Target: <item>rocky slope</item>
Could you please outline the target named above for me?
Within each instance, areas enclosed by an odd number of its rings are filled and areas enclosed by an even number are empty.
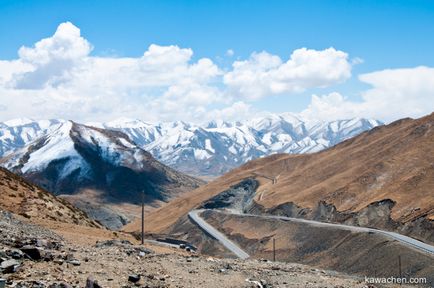
[[[200,256],[188,254],[182,250],[149,245],[142,246],[118,237],[86,244],[67,241],[51,231],[34,225],[23,223],[8,213],[0,212],[0,278],[5,279],[8,287],[50,288],[57,287],[176,287],[247,287],[324,287],[361,288],[367,286],[363,278],[338,273],[296,264],[253,260],[241,261]],[[371,287],[393,287],[391,284]]]
[[[3,168],[0,168],[0,210],[5,210],[20,215],[33,222],[55,221],[61,223],[67,223],[90,227],[101,227],[101,225],[87,217],[87,215],[67,202],[53,195],[41,188],[28,182],[22,178],[10,172]]]
[[[310,153],[319,151],[381,124],[378,120],[354,119],[326,122],[305,120],[296,115],[285,113],[280,115],[272,115],[241,122],[212,121],[203,125],[197,125],[180,121],[171,123],[148,123],[143,121],[130,119],[120,119],[105,123],[91,123],[87,125],[108,129],[122,131],[139,146],[150,153],[161,162],[171,167],[188,174],[213,177],[218,176],[250,160],[276,153]],[[48,133],[67,121],[63,120],[35,121],[25,119],[0,123],[0,156],[8,151],[16,150],[35,138]]]
[[[378,127],[321,152],[304,155],[279,154],[252,161],[238,168],[152,213],[148,217],[152,223],[147,227],[151,231],[165,231],[179,218],[195,207],[199,207],[205,201],[248,178],[256,178],[259,182],[251,212],[257,213],[268,213],[365,226],[371,226],[400,232],[434,244],[434,145],[434,114],[418,119],[404,119],[385,126]],[[135,230],[133,223],[128,229]]]

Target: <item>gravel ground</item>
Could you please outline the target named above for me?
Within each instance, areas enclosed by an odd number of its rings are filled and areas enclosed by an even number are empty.
[[[329,271],[315,269],[303,265],[255,260],[246,261],[214,258],[190,254],[180,249],[163,248],[168,252],[162,253],[161,247],[135,245],[126,240],[111,240],[101,241],[92,245],[80,245],[68,242],[61,237],[42,227],[21,222],[8,213],[0,212],[0,255],[2,268],[0,277],[6,279],[8,287],[153,287],[321,287],[367,287],[361,279]],[[17,261],[8,272],[3,267],[11,261]],[[35,257],[32,252],[38,252]]]

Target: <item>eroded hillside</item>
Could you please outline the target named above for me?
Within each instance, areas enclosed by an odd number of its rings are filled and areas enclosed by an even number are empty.
[[[87,217],[85,213],[63,200],[54,196],[38,186],[31,184],[22,178],[10,172],[3,168],[0,168],[0,209],[8,211],[22,216],[32,221],[38,222],[47,220],[62,223],[76,224],[82,226],[101,228],[101,225]]]
[[[255,196],[257,213],[269,213],[366,226],[371,226],[393,230],[430,242],[434,242],[434,145],[434,114],[418,119],[405,119],[373,129],[322,152],[306,155],[296,155],[280,154],[252,161],[206,185],[195,190],[148,215],[149,223],[146,227],[151,231],[163,231],[175,223],[177,219],[210,198],[247,178],[256,178],[260,183]],[[136,225],[130,225],[127,229],[134,230]]]

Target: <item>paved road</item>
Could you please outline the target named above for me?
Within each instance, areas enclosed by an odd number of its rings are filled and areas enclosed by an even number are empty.
[[[194,222],[212,236],[216,239],[229,250],[234,253],[237,257],[241,259],[245,259],[249,258],[249,254],[248,254],[233,242],[230,240],[223,234],[216,229],[201,218],[198,214],[204,211],[205,210],[191,210],[188,215],[193,222]]]
[[[314,226],[323,227],[328,227],[348,230],[356,232],[371,233],[377,233],[398,241],[404,244],[420,251],[434,255],[434,246],[425,243],[401,234],[377,229],[339,224],[320,222],[318,221],[295,218],[280,216],[272,216],[248,214],[243,214],[233,213],[229,211],[219,210],[219,212],[230,214],[234,214],[245,217],[253,217],[267,219],[271,219],[303,223]],[[204,208],[199,210],[193,210],[189,212],[189,217],[198,225],[223,244],[227,248],[240,258],[245,259],[249,257],[249,255],[224,235],[209,224],[197,214],[204,212]]]
[[[371,233],[375,233],[380,234],[398,241],[406,245],[411,246],[423,252],[434,254],[434,246],[425,243],[410,237],[397,233],[378,229],[340,224],[320,222],[318,221],[295,218],[280,216],[266,216],[250,214],[240,214],[241,216],[252,217],[256,217],[288,221],[303,223],[310,225],[322,227],[329,227],[336,228],[358,232]]]

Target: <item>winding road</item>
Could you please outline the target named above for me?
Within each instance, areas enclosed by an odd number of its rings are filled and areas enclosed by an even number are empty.
[[[206,222],[204,219],[199,216],[198,214],[206,210],[193,210],[188,213],[189,218],[201,228],[217,240],[224,246],[229,250],[235,254],[238,258],[242,259],[246,259],[250,257],[248,254],[237,245],[226,237],[225,235]]]
[[[272,219],[284,221],[289,221],[303,223],[314,226],[323,227],[329,227],[365,233],[375,233],[383,235],[391,239],[396,240],[407,246],[411,247],[425,253],[434,255],[434,246],[425,243],[404,235],[398,233],[377,229],[340,224],[328,223],[311,220],[281,216],[261,215],[248,214],[232,213],[226,210],[218,210],[221,212],[228,214],[234,214],[245,217],[253,217],[267,219]],[[188,213],[189,218],[198,226],[220,242],[225,247],[236,255],[239,259],[246,259],[250,256],[246,252],[235,243],[226,237],[225,235],[209,224],[199,215],[207,209],[196,209],[198,210],[193,210]]]

